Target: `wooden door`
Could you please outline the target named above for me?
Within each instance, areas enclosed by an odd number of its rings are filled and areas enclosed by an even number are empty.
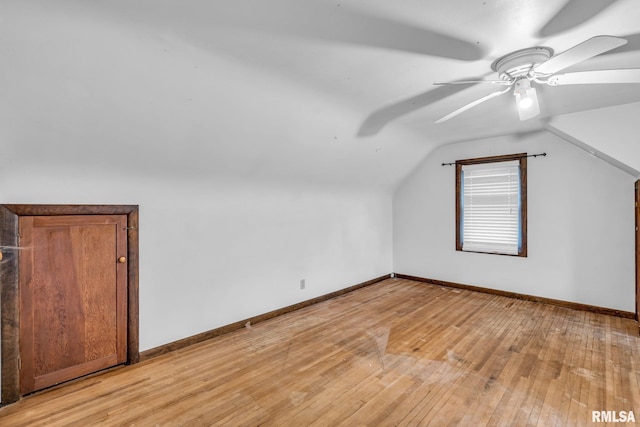
[[[126,362],[127,354],[127,215],[71,215],[67,216],[25,216],[19,218],[19,236],[21,251],[19,262],[20,310],[20,394],[25,394]]]

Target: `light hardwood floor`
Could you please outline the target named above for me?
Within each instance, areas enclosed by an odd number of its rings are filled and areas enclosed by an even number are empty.
[[[632,411],[640,423],[640,340],[636,321],[400,279],[390,279],[356,291],[252,326],[236,332],[140,363],[33,395],[0,410],[0,426],[74,425],[127,426],[223,425],[228,426],[351,426],[474,425],[542,426],[591,425],[593,411]]]

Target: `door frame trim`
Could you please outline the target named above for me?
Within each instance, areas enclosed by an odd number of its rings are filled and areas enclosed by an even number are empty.
[[[635,255],[636,279],[636,319],[639,323],[639,334],[640,332],[640,179],[635,182]]]
[[[2,251],[3,258],[0,262],[0,308],[1,312],[0,327],[1,386],[0,397],[0,407],[20,400],[19,350],[19,293],[18,270],[18,217],[23,216],[93,215],[127,215],[128,270],[127,294],[127,364],[139,363],[139,238],[138,227],[139,209],[138,205],[52,205],[30,204],[0,204],[0,246],[9,248]]]

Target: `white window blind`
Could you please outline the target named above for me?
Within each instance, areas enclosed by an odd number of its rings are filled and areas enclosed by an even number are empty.
[[[518,255],[520,245],[520,202],[519,161],[513,161],[466,165],[462,166],[461,216],[462,240],[462,250],[467,251],[499,253]]]

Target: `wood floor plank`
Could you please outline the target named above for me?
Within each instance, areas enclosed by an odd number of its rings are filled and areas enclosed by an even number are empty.
[[[384,425],[405,426],[428,425],[527,425],[531,426],[584,425],[591,422],[591,411],[633,411],[640,420],[640,339],[637,335],[637,323],[631,320],[441,286],[394,278],[158,357],[23,398],[20,402],[0,409],[0,426],[181,426]]]
[[[552,404],[554,400],[548,400],[551,395],[550,390],[554,390],[549,384],[557,384],[558,380],[562,375],[567,348],[564,344],[564,339],[567,335],[570,321],[571,310],[557,308],[555,311],[554,322],[551,327],[547,332],[553,338],[548,340],[547,349],[548,354],[546,358],[549,370],[548,376],[539,376],[535,379],[536,397],[536,402],[534,407],[530,414],[526,424],[528,426],[536,426],[541,419],[549,421],[548,414],[544,409]]]
[[[483,318],[482,325],[486,330],[492,330],[491,334],[483,340],[484,344],[480,345],[478,340],[474,338],[474,334],[466,333],[466,340],[458,346],[455,350],[451,350],[447,357],[450,362],[456,362],[455,366],[464,372],[469,368],[473,370],[468,374],[458,375],[454,382],[460,385],[448,384],[442,384],[437,391],[438,396],[434,403],[434,408],[425,416],[437,423],[455,421],[461,414],[459,407],[469,407],[469,401],[477,403],[477,391],[474,386],[481,383],[486,384],[492,380],[484,372],[484,368],[505,338],[506,326],[505,317],[494,315],[501,310],[498,306],[500,301],[496,298],[489,298],[481,304],[483,308],[482,313]],[[472,359],[464,355],[474,355]]]

